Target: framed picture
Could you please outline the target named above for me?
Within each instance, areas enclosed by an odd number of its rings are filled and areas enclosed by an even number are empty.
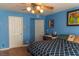
[[[48,27],[50,28],[54,27],[54,20],[49,20],[48,23]]]
[[[69,11],[67,13],[67,26],[79,26],[79,9],[75,10]]]

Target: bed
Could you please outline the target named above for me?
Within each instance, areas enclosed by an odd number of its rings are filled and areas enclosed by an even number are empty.
[[[52,40],[47,40],[35,42],[31,44],[28,46],[28,50],[30,51],[33,56],[79,56],[79,44],[78,43],[74,43],[63,39],[54,39]]]

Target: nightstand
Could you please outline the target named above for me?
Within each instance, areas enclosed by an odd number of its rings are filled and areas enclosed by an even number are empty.
[[[55,39],[58,37],[56,36],[48,35],[44,35],[43,38],[43,40]]]

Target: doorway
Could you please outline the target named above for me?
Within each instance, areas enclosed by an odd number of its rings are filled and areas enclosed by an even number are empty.
[[[42,20],[38,19],[40,20],[35,20],[35,41],[39,41],[43,40],[44,30],[44,20]]]

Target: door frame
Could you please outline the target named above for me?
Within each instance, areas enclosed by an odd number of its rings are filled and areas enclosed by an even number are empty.
[[[30,35],[30,37],[34,36],[32,39],[33,39],[32,42],[34,42],[35,41],[35,20],[44,20],[44,35],[45,33],[45,20],[42,18],[31,18],[31,19],[34,23],[29,26],[34,25],[32,29],[30,30],[34,32],[34,35]]]
[[[9,37],[9,48],[17,48],[15,47],[10,47],[10,32],[9,29],[10,31],[9,26],[9,19],[10,21],[9,17],[21,17],[22,19],[22,23],[23,21],[23,17],[21,16],[8,16],[8,27],[9,35],[8,33]],[[23,42],[23,37],[22,38],[22,44]],[[23,27],[22,33],[24,30],[24,29]],[[24,27],[24,24],[22,24],[23,26]],[[23,34],[21,35],[23,36]]]

